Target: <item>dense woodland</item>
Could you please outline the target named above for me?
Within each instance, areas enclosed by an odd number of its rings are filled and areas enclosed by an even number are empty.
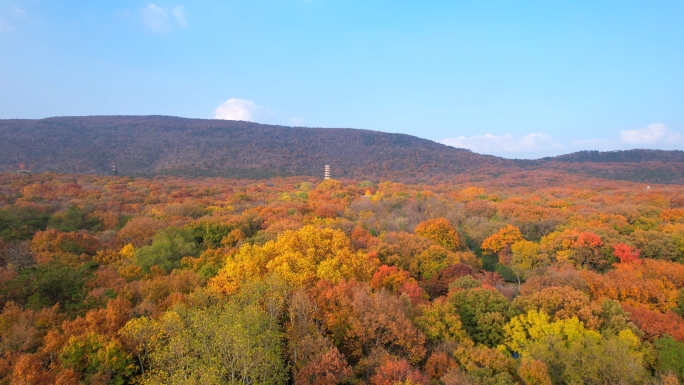
[[[684,374],[684,186],[652,185],[538,171],[506,174],[476,182],[446,181],[429,185],[297,177],[258,180],[211,178],[187,179],[170,176],[141,178],[45,173],[32,176],[0,173],[0,383],[7,384],[390,384],[679,384]]]
[[[553,158],[534,160],[512,160],[483,155],[407,135],[355,129],[288,127],[237,121],[191,119],[157,116],[96,116],[91,117],[63,117],[34,120],[0,120],[0,170],[10,172],[26,167],[34,172],[87,173],[107,175],[115,164],[120,175],[149,177],[159,175],[221,177],[261,179],[302,175],[319,176],[323,164],[331,164],[337,177],[364,180],[384,181],[389,180],[407,183],[439,183],[456,179],[461,182],[473,182],[521,171],[544,170],[635,182],[684,184],[684,151],[635,150],[608,152],[585,151]]]

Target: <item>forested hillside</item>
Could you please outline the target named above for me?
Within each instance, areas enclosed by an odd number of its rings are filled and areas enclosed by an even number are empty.
[[[633,150],[611,151],[602,152],[598,151],[582,151],[558,156],[549,158],[545,158],[542,160],[552,160],[566,162],[571,162],[628,163],[653,162],[684,162],[684,151],[678,150],[673,151],[638,149]]]
[[[407,135],[351,129],[325,129],[273,126],[239,121],[188,119],[169,117],[76,117],[35,120],[0,120],[0,168],[8,171],[22,163],[38,172],[46,171],[107,174],[114,164],[125,175],[144,175],[167,174],[193,176],[215,176],[260,178],[295,175],[322,175],[323,165],[331,164],[335,176],[373,179],[426,180],[439,176],[455,175],[486,165],[499,166],[507,163],[499,158],[476,154]]]
[[[535,161],[535,166],[546,169],[555,169],[566,172],[609,179],[625,180],[649,183],[669,183],[684,184],[684,151],[678,150],[673,151],[634,149],[633,150],[600,152],[596,151],[583,151]]]
[[[477,154],[467,150],[457,149],[413,136],[354,129],[329,129],[275,126],[239,121],[209,120],[154,116],[105,116],[101,117],[65,117],[36,120],[0,120],[0,170],[15,171],[23,165],[34,172],[44,172],[108,174],[114,164],[121,175],[138,176],[170,175],[187,176],[214,176],[261,179],[277,176],[321,176],[324,164],[331,164],[334,177],[413,183],[429,181],[433,183],[455,179],[476,181],[526,170],[546,170],[611,179],[653,183],[671,183],[684,184],[684,152],[639,150],[610,152],[582,152],[537,160],[512,160]]]
[[[605,180],[551,170],[531,170],[484,178],[480,181],[415,184],[293,177],[258,180],[162,176],[147,178],[45,173],[31,176],[0,173],[0,384],[317,384],[422,385],[679,384],[684,378],[684,187]]]

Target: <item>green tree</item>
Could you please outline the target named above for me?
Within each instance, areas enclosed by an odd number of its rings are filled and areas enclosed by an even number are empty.
[[[644,230],[638,230],[633,233],[632,236],[633,241],[640,251],[640,256],[643,258],[658,259],[681,262],[684,258],[680,253],[673,237],[669,234],[654,230],[642,231]]]
[[[180,266],[180,262],[183,257],[188,256],[198,257],[199,252],[198,245],[190,230],[171,227],[157,233],[151,245],[143,247],[137,250],[135,256],[137,264],[146,272],[153,266],[158,266],[167,273]]]
[[[582,335],[570,342],[564,340],[558,335],[551,335],[528,346],[529,357],[545,362],[549,370],[549,374],[554,384],[578,384],[596,385],[615,384],[642,384],[646,383],[648,376],[644,363],[643,354],[636,349],[633,340],[619,336],[612,336],[603,339],[599,339],[586,335]]]
[[[684,343],[676,341],[670,335],[666,335],[655,340],[654,345],[657,351],[657,371],[662,374],[673,373],[677,375],[680,380],[684,381]]]
[[[86,212],[77,206],[70,206],[66,211],[54,213],[49,219],[48,226],[57,230],[66,232],[77,231],[81,229],[86,229],[94,231],[99,231],[103,229],[102,223],[96,218],[92,217],[88,217]]]
[[[103,336],[95,333],[88,333],[84,335],[71,337],[60,353],[60,359],[64,367],[71,369],[83,374],[87,383],[91,383],[91,379],[97,377],[99,381],[106,380],[108,384],[121,385],[127,383],[128,378],[134,373],[134,367],[130,355],[126,353],[118,342],[110,340]]]
[[[272,312],[272,308],[258,300],[270,297],[268,292],[259,291],[260,295],[250,295],[232,300],[227,303],[204,308],[189,308],[181,307],[166,312],[151,328],[159,331],[150,355],[149,369],[143,377],[143,383],[148,384],[222,384],[226,383],[237,384],[283,384],[288,379],[283,358],[283,335],[277,320],[282,309]],[[127,326],[123,328],[133,331],[137,326]],[[149,329],[146,325],[143,329]]]
[[[465,340],[469,340],[469,337],[465,331],[458,315],[450,305],[443,300],[436,300],[431,304],[422,308],[422,314],[416,318],[415,323],[423,332],[428,340],[433,343],[438,343],[442,341],[447,341],[459,343]]]
[[[676,313],[683,317],[684,317],[684,289],[680,289],[677,298],[677,305],[675,309],[672,310],[676,312]]]
[[[508,321],[508,316],[509,302],[505,297],[496,291],[483,288],[474,288],[467,290],[461,290],[453,292],[448,298],[449,302],[459,316],[464,327],[468,333],[475,342],[484,344],[491,347],[497,346],[503,339],[504,335],[503,328]]]
[[[75,314],[83,310],[87,291],[85,284],[90,275],[90,269],[91,265],[87,264],[76,270],[71,266],[54,261],[24,269],[13,279],[5,283],[0,290],[3,299],[17,302],[36,310],[59,303],[68,313]]]
[[[47,212],[35,208],[25,207],[10,206],[0,210],[0,238],[8,242],[30,239],[36,231],[45,230],[50,216]]]
[[[221,245],[221,241],[237,227],[232,224],[218,223],[206,221],[202,221],[188,226],[187,228],[191,231],[195,240],[199,243],[208,243],[215,247]]]

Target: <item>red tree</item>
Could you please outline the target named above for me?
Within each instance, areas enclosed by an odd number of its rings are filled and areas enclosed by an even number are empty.
[[[637,263],[641,263],[641,260],[639,258],[640,251],[636,247],[627,245],[623,243],[619,243],[614,245],[613,244],[614,252],[615,256],[619,258],[620,263],[624,264]]]

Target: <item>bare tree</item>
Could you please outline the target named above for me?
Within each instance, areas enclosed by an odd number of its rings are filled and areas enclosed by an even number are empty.
[[[0,256],[0,264],[4,266],[11,264],[21,269],[29,267],[36,263],[30,249],[30,241],[25,240],[23,241],[17,241],[9,243]]]

